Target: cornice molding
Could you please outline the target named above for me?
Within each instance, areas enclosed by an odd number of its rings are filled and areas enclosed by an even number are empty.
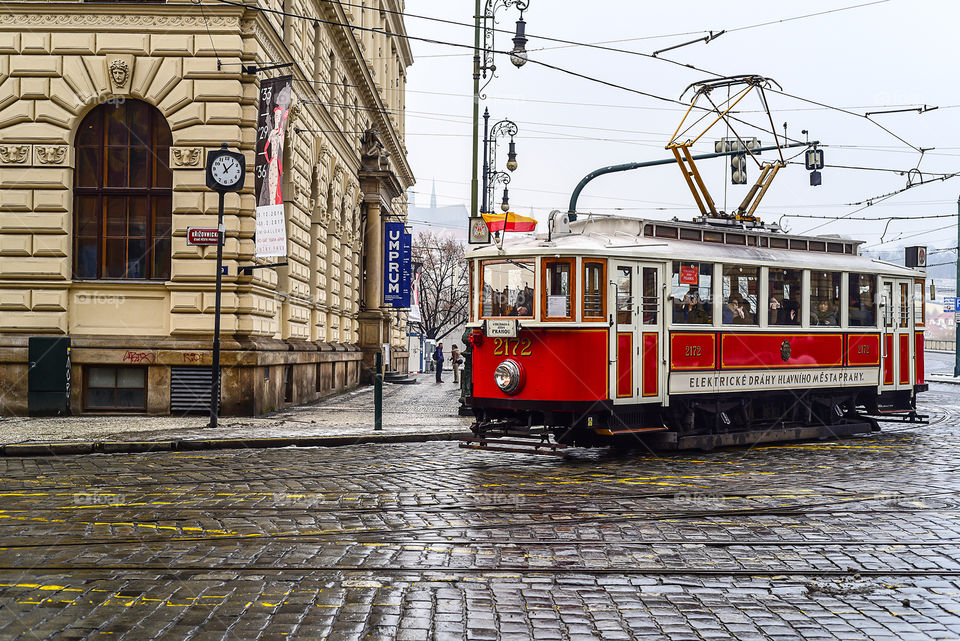
[[[194,4],[137,4],[137,14],[130,13],[130,5],[126,3],[108,4],[73,3],[26,3],[22,4],[4,3],[0,12],[0,27],[59,28],[71,30],[81,27],[114,27],[122,29],[132,26],[141,27],[204,29],[209,28],[213,31],[231,31],[239,28],[239,20],[245,9],[226,5],[217,7],[204,5],[205,16],[201,15]],[[194,13],[197,15],[184,15],[184,13]]]
[[[386,137],[385,144],[398,165],[395,169],[409,185],[413,185],[415,181],[409,162],[400,143],[398,132],[385,114],[388,110],[379,93],[376,89],[377,85],[370,71],[365,63],[360,64],[364,59],[358,42],[349,26],[342,26],[333,30],[347,45],[352,54],[350,59],[354,72],[364,79],[364,84],[357,88],[363,91],[366,101],[376,106],[376,110],[371,114],[379,125],[377,129]],[[328,11],[332,11],[335,21],[345,25],[349,25],[349,21],[343,11],[342,6],[331,4],[325,5]]]

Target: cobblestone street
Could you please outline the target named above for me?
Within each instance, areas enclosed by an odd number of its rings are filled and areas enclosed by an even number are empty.
[[[878,434],[838,441],[808,442],[698,453],[581,451],[572,459],[461,450],[449,443],[1,459],[0,638],[7,639],[484,639],[960,639],[960,402],[955,387],[935,383],[923,401],[931,426],[888,426]]]

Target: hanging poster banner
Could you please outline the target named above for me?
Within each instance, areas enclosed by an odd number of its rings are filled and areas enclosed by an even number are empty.
[[[400,307],[407,308],[411,307],[412,287],[412,234],[406,232],[403,237],[402,252],[402,266],[403,268],[401,282],[401,303]]]
[[[385,222],[384,227],[384,293],[383,300],[384,304],[399,308],[408,308],[410,303],[410,278],[411,269],[410,260],[411,252],[410,235],[405,233],[404,222]]]
[[[411,281],[411,302],[408,314],[408,322],[413,323],[422,323],[422,316],[420,308],[420,285],[422,277],[422,271],[418,271]]]
[[[287,124],[292,95],[292,75],[261,80],[257,126],[255,169],[256,219],[255,240],[255,257],[274,257],[287,255],[287,242],[282,190],[283,174],[282,162]]]

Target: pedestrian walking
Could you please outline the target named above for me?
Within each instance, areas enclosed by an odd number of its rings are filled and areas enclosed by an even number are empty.
[[[442,381],[441,375],[442,373],[444,358],[442,342],[438,344],[432,357],[436,365],[436,383],[441,383]]]
[[[453,373],[453,384],[460,385],[460,367],[463,363],[458,345],[454,344],[451,351],[451,366]]]

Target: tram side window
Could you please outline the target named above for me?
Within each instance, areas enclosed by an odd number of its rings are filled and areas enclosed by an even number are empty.
[[[687,262],[674,261],[671,288],[671,296],[673,308],[673,323],[678,324],[713,324],[712,286],[713,265],[709,263]]]
[[[722,311],[722,324],[735,324],[756,325],[757,321],[759,268],[728,265],[724,265],[722,272],[723,276],[722,287],[724,303]]]
[[[632,324],[633,299],[632,288],[632,268],[628,266],[622,266],[617,268],[616,278],[617,290],[617,324]]]
[[[811,325],[822,326],[839,326],[839,311],[841,273],[835,272],[811,271],[810,316]]]
[[[484,262],[482,268],[482,315],[486,317],[509,316],[532,317],[534,308],[534,288],[535,280],[534,261],[510,261],[508,262]]]
[[[642,271],[642,320],[643,324],[656,324],[658,321],[659,295],[657,284],[658,279],[656,268],[644,267]]]
[[[849,273],[848,278],[848,293],[849,297],[848,314],[849,327],[871,327],[875,326],[877,316],[876,311],[876,277],[869,274]]]
[[[572,278],[574,259],[565,259],[552,261],[544,261],[543,272],[543,284],[545,292],[545,305],[542,315],[542,319],[571,319],[573,315],[572,299],[573,282]]]
[[[900,327],[905,328],[909,326],[910,312],[910,298],[909,285],[906,283],[900,283]]]
[[[780,269],[770,267],[768,282],[769,288],[768,317],[768,325],[799,325],[802,300],[802,271],[793,269]]]
[[[605,315],[605,299],[604,294],[605,272],[605,262],[584,261],[583,268],[583,316],[584,320],[598,319],[602,320]]]
[[[884,317],[884,327],[889,328],[893,326],[893,284],[888,282],[884,284],[884,299],[883,303]]]
[[[925,281],[921,280],[915,280],[914,304],[915,324],[915,328],[922,328],[925,323],[925,301],[924,297],[925,291]]]

